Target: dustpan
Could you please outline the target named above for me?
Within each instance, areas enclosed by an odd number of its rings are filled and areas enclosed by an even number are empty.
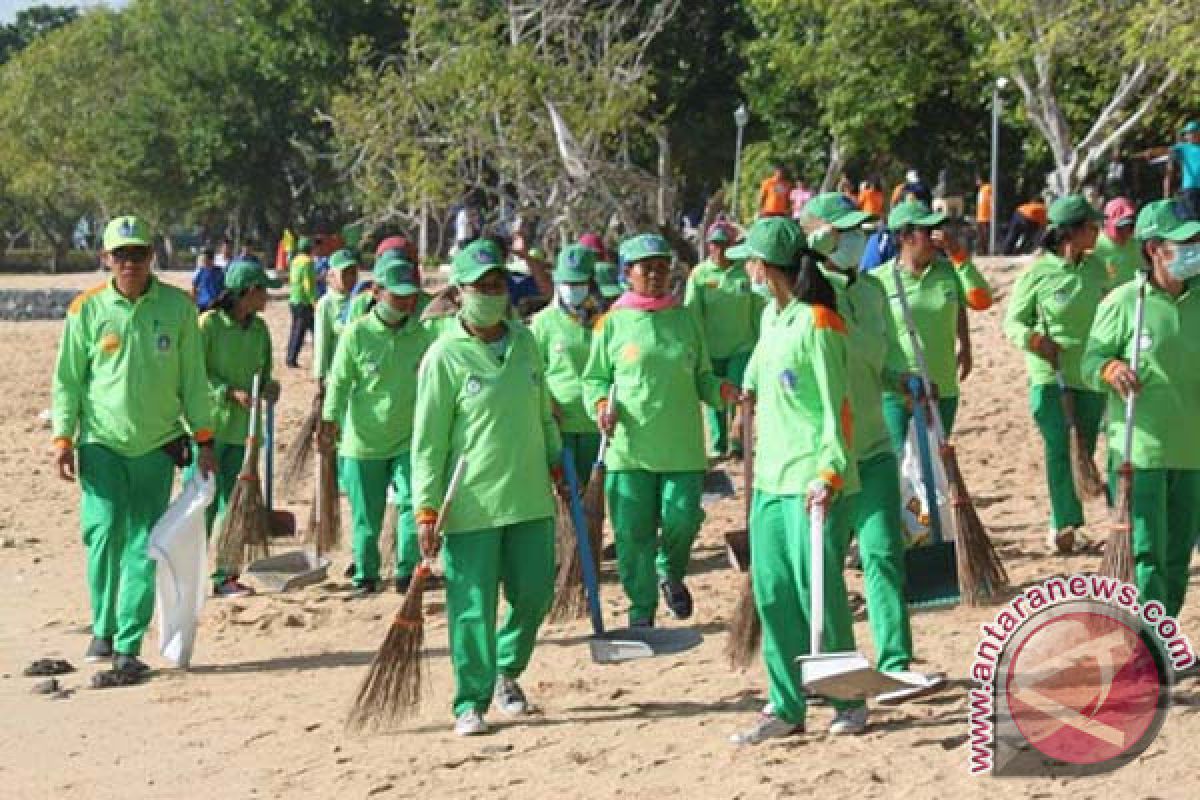
[[[291,591],[322,582],[327,578],[330,564],[330,559],[314,551],[296,550],[255,561],[245,570],[244,575],[253,578],[256,584],[264,590],[272,592],[284,592]]]

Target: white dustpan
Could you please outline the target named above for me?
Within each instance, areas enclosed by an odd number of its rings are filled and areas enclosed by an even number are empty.
[[[811,592],[810,615],[810,655],[798,657],[797,661],[801,669],[803,687],[807,693],[840,700],[864,700],[878,695],[912,688],[910,684],[892,678],[872,668],[865,656],[856,651],[821,653],[824,616],[824,562],[825,510],[822,505],[813,503],[810,512],[810,582]]]

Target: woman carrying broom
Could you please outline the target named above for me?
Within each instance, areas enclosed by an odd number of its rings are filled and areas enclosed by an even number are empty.
[[[835,651],[854,650],[853,626],[842,570],[849,533],[841,507],[845,493],[858,489],[850,444],[852,421],[848,392],[846,325],[836,311],[835,291],[820,270],[796,221],[776,216],[756,221],[743,244],[730,249],[731,258],[744,258],[753,282],[768,289],[772,297],[763,313],[761,336],[746,371],[744,386],[756,408],[757,438],[755,451],[754,498],[750,521],[752,586],[762,626],[762,651],[768,677],[770,704],[752,727],[731,737],[734,744],[748,745],[804,732],[806,702],[796,659],[809,651],[809,507],[818,503],[827,509],[824,562],[825,597],[824,648]],[[831,734],[860,733],[866,726],[866,705],[836,701]]]
[[[1114,289],[1100,305],[1083,354],[1082,373],[1087,383],[1108,395],[1110,467],[1125,459],[1132,463],[1132,551],[1135,580],[1143,605],[1153,599],[1163,604],[1168,615],[1177,616],[1183,605],[1189,577],[1189,563],[1200,526],[1200,423],[1196,420],[1200,392],[1200,230],[1200,221],[1185,221],[1174,201],[1162,200],[1148,204],[1138,215],[1135,235],[1142,245],[1148,271],[1140,336],[1135,333],[1140,279]],[[1125,439],[1124,398],[1135,393],[1135,425],[1131,453],[1122,452]],[[1135,339],[1140,339],[1136,372],[1132,367]]]
[[[502,254],[492,243],[478,240],[453,258],[451,280],[461,291],[461,305],[455,325],[448,325],[427,353],[419,372],[413,452],[413,490],[422,553],[428,559],[435,558],[441,544],[435,534],[439,509],[455,466],[462,457],[468,466],[444,522],[444,561],[450,648],[456,688],[453,705],[458,735],[477,735],[488,731],[483,715],[491,704],[507,714],[526,714],[529,705],[518,680],[530,661],[538,629],[552,602],[555,577],[555,508],[550,475],[559,469],[561,445],[537,343],[523,323],[509,319],[509,302]],[[509,610],[502,626],[496,630],[497,594],[502,583]]]
[[[217,300],[216,308],[203,314],[199,321],[214,422],[214,454],[217,464],[217,490],[214,502],[208,509],[206,518],[208,533],[211,537],[215,521],[226,512],[242,469],[249,424],[252,382],[259,375],[267,402],[275,402],[279,397],[280,385],[272,379],[272,345],[269,330],[260,315],[268,301],[267,289],[282,286],[281,282],[271,280],[259,262],[240,258],[227,266],[225,288]],[[239,582],[237,574],[225,571],[219,564],[213,576],[214,595],[221,597],[241,597],[253,594],[253,590]],[[185,474],[185,480],[194,473],[194,465]]]
[[[375,265],[375,306],[364,316],[343,329],[328,379],[323,411],[324,436],[341,441],[342,475],[353,516],[354,585],[359,598],[381,590],[379,536],[390,485],[398,512],[396,531],[386,533],[397,537],[395,574],[396,591],[406,592],[420,557],[411,502],[411,447],[416,398],[416,370],[433,338],[415,315],[418,295],[414,266],[399,254],[388,254]]]
[[[1111,283],[1104,263],[1089,254],[1097,241],[1099,213],[1080,195],[1069,195],[1055,201],[1048,210],[1048,226],[1041,252],[1016,281],[1005,315],[1004,333],[1011,342],[1026,353],[1031,411],[1044,442],[1046,479],[1051,506],[1051,522],[1046,545],[1064,554],[1073,551],[1078,530],[1085,522],[1078,492],[1085,490],[1073,478],[1072,435],[1076,436],[1076,458],[1091,461],[1104,411],[1104,395],[1089,388],[1081,369],[1084,347],[1098,307]],[[1069,422],[1063,408],[1071,408],[1073,417]]]
[[[655,234],[641,234],[625,241],[619,250],[632,286],[597,323],[588,362],[584,370],[584,400],[601,428],[611,434],[607,454],[606,496],[615,534],[619,575],[630,602],[629,619],[632,626],[653,626],[658,601],[656,584],[672,616],[687,620],[693,613],[693,597],[684,582],[693,543],[704,519],[701,500],[706,463],[700,405],[702,401],[722,410],[739,396],[737,388],[714,375],[698,322],[670,293],[671,250],[665,238]],[[607,397],[615,384],[616,408],[609,408]]]

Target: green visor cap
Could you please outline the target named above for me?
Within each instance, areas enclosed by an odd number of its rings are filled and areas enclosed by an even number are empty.
[[[240,293],[255,287],[275,289],[282,287],[282,281],[271,279],[259,261],[251,259],[236,259],[225,269],[224,284],[226,289],[236,293]]]
[[[929,207],[917,200],[909,199],[895,206],[888,216],[888,229],[896,231],[909,226],[924,227],[934,227],[942,224],[946,219],[945,214],[932,212]]]
[[[1200,121],[1195,120],[1191,120],[1184,125],[1181,132],[1183,134],[1200,133]]]
[[[376,283],[389,293],[402,296],[410,296],[418,293],[420,289],[417,283],[416,270],[413,264],[398,251],[388,251],[374,266],[373,272]]]
[[[485,274],[495,269],[505,270],[501,252],[495,244],[489,240],[476,240],[458,252],[452,259],[451,282],[457,285],[471,284],[477,281]]]
[[[349,249],[342,249],[337,251],[330,257],[329,262],[330,268],[340,271],[352,267],[359,266],[360,262],[358,257],[355,252]]]
[[[152,239],[149,227],[144,221],[135,216],[123,216],[112,219],[105,228],[103,235],[103,249],[107,252],[111,252],[121,247],[131,246],[152,247]]]
[[[755,221],[741,243],[727,250],[727,256],[734,260],[758,259],[774,266],[786,269],[791,268],[800,252],[807,248],[807,241],[799,225],[792,218],[782,217],[764,217]]]
[[[817,195],[807,202],[803,209],[803,215],[814,217],[832,225],[839,230],[846,230],[858,227],[874,218],[871,214],[862,211],[855,207],[851,200],[840,192],[826,192]]]
[[[620,295],[623,291],[619,284],[618,275],[618,268],[616,264],[609,262],[596,262],[595,267],[595,279],[602,296],[610,299]]]
[[[300,237],[297,242],[297,251],[304,252],[311,250],[313,243],[312,239],[308,237]]]
[[[1146,204],[1137,216],[1135,235],[1138,240],[1163,239],[1175,242],[1186,241],[1200,234],[1200,221],[1186,219],[1182,216],[1175,200],[1165,199]]]
[[[552,276],[555,283],[586,283],[592,281],[595,270],[595,253],[590,249],[582,245],[576,244],[565,247],[559,254]]]
[[[657,234],[640,234],[622,242],[619,249],[620,258],[626,265],[651,258],[672,258],[671,248],[665,238]]]
[[[1055,200],[1050,206],[1047,212],[1047,218],[1050,227],[1059,228],[1072,226],[1088,221],[1102,221],[1104,217],[1103,213],[1094,208],[1081,194],[1070,194]]]

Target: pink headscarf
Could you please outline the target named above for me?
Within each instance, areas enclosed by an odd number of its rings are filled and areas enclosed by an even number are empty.
[[[678,300],[674,295],[669,293],[660,297],[652,297],[634,292],[630,290],[624,292],[615,302],[612,307],[616,309],[630,309],[651,312],[669,309],[678,305]]]
[[[1131,201],[1124,197],[1117,197],[1107,202],[1104,209],[1105,218],[1104,231],[1111,240],[1116,237],[1116,229],[1122,221],[1134,222],[1136,215],[1136,210]]]

